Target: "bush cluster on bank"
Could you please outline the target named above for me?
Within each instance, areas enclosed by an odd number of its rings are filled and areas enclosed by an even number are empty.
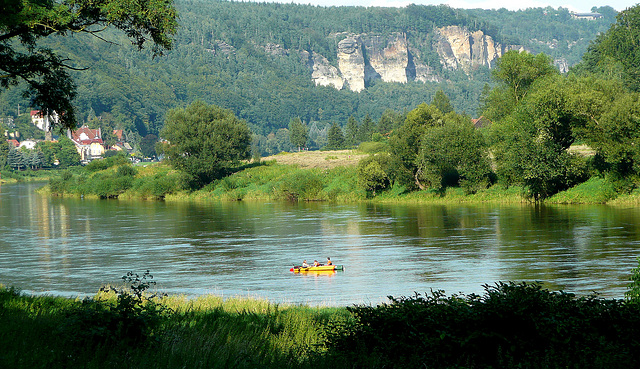
[[[145,199],[162,199],[168,194],[172,194],[184,189],[188,180],[184,174],[174,170],[165,165],[152,165],[145,167],[135,167],[125,158],[116,156],[100,160],[93,161],[85,167],[74,170],[65,170],[50,178],[48,190],[52,195],[61,196],[74,196],[106,198],[134,197]]]
[[[638,367],[640,363],[640,341],[636,338],[640,328],[640,306],[636,303],[619,300],[606,300],[595,296],[577,297],[571,294],[545,290],[538,284],[497,283],[493,286],[486,286],[484,295],[454,295],[447,298],[441,290],[425,296],[418,294],[411,297],[391,298],[391,302],[376,307],[360,306],[347,308],[355,318],[353,323],[336,327],[334,334],[328,335],[329,352],[334,361],[347,362],[358,368],[622,368]]]

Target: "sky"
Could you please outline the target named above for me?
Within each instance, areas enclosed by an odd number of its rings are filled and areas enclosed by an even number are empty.
[[[554,8],[562,7],[577,12],[589,12],[593,6],[603,6],[607,5],[619,11],[625,10],[627,8],[636,5],[640,0],[603,0],[599,1],[571,0],[290,0],[286,1],[276,1],[278,2],[308,4],[324,6],[364,6],[403,7],[409,4],[426,5],[433,5],[446,4],[453,8],[472,8],[495,9],[504,8],[512,10],[550,6]]]

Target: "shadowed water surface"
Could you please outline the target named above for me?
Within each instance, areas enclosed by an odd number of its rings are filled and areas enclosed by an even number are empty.
[[[0,284],[14,286],[28,292],[81,296],[93,294],[105,283],[117,284],[127,271],[151,271],[161,291],[192,296],[211,293],[231,297],[238,295],[263,298],[276,302],[324,305],[374,304],[386,301],[386,297],[441,290],[447,293],[482,293],[482,285],[502,281],[542,281],[546,287],[581,294],[596,291],[605,297],[622,298],[632,269],[640,252],[640,209],[602,206],[577,206],[483,205],[479,206],[395,205],[304,203],[299,204],[239,202],[203,204],[47,198],[34,193],[41,184],[1,185],[0,190]],[[329,255],[335,263],[345,265],[346,271],[330,274],[293,274],[288,269],[304,259],[324,261]]]

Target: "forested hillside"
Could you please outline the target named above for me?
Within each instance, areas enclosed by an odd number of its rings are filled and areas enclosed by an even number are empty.
[[[563,59],[570,65],[577,63],[598,33],[606,31],[615,20],[615,11],[609,7],[594,9],[604,15],[602,19],[591,21],[572,19],[567,9],[540,8],[514,12],[505,10],[465,10],[439,6],[410,6],[403,8],[321,7],[305,5],[198,0],[177,0],[180,28],[176,37],[174,49],[162,57],[152,58],[150,53],[139,53],[125,37],[105,30],[103,40],[82,35],[48,40],[50,47],[69,59],[73,66],[90,70],[74,72],[78,87],[77,104],[79,121],[104,128],[124,129],[132,137],[159,133],[168,109],[185,106],[197,99],[232,110],[239,118],[246,119],[253,132],[265,138],[288,126],[292,118],[298,117],[310,127],[310,135],[325,135],[332,122],[345,127],[350,116],[361,122],[368,116],[376,122],[387,108],[403,114],[423,102],[430,102],[437,91],[443,90],[456,110],[475,117],[481,92],[490,80],[489,65],[475,66],[469,71],[445,65],[435,45],[439,42],[435,29],[448,26],[457,26],[469,32],[480,31],[497,43],[548,54],[554,59]],[[409,80],[405,83],[387,82],[377,79],[367,80],[365,89],[359,92],[314,84],[309,54],[325,58],[327,68],[338,67],[339,42],[350,36],[365,35],[385,37],[394,34],[405,38],[408,52],[428,70],[433,81]],[[30,106],[21,96],[21,89],[15,88],[0,93],[0,117],[15,117],[20,104],[20,113],[28,113]]]

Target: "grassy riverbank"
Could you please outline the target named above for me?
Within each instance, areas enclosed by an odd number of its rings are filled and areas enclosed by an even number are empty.
[[[56,171],[46,170],[26,170],[22,171],[4,170],[0,170],[0,184],[5,183],[12,183],[34,181],[46,181],[58,174]]]
[[[93,299],[78,300],[51,296],[25,296],[9,288],[0,287],[0,360],[3,368],[257,368],[298,368],[312,366],[339,368],[583,368],[631,368],[640,366],[640,342],[636,339],[640,326],[640,304],[632,300],[606,300],[593,296],[581,297],[544,290],[534,284],[501,283],[486,287],[484,295],[455,295],[448,297],[442,292],[393,299],[389,304],[337,308],[277,305],[266,301],[205,296],[192,300],[179,297],[143,298],[134,290],[117,289],[97,294]]]
[[[193,300],[176,297],[164,298],[155,305],[132,304],[127,306],[113,296],[97,295],[96,300],[84,302],[66,298],[46,296],[22,296],[9,289],[1,289],[0,294],[0,360],[4,368],[294,368],[309,361],[311,355],[322,350],[323,339],[321,327],[331,321],[340,321],[348,316],[346,309],[281,306],[260,300],[230,299],[223,301],[220,297],[208,296]]]
[[[317,201],[340,202],[428,203],[441,204],[476,203],[508,203],[513,204],[529,202],[522,187],[517,186],[505,187],[498,183],[469,195],[459,187],[447,187],[444,191],[430,190],[407,192],[403,186],[393,186],[385,191],[378,191],[374,196],[365,190],[359,182],[356,165],[366,154],[356,151],[343,150],[335,151],[287,153],[270,157],[258,163],[249,163],[232,174],[197,190],[189,190],[189,178],[163,163],[150,163],[143,166],[134,166],[116,159],[93,162],[86,167],[59,172],[41,192],[61,196],[112,198],[163,199],[169,201],[234,201],[243,200],[266,201]],[[548,204],[595,204],[632,205],[640,203],[640,191],[620,192],[613,183],[603,178],[593,177],[588,181],[548,198],[544,202]]]

